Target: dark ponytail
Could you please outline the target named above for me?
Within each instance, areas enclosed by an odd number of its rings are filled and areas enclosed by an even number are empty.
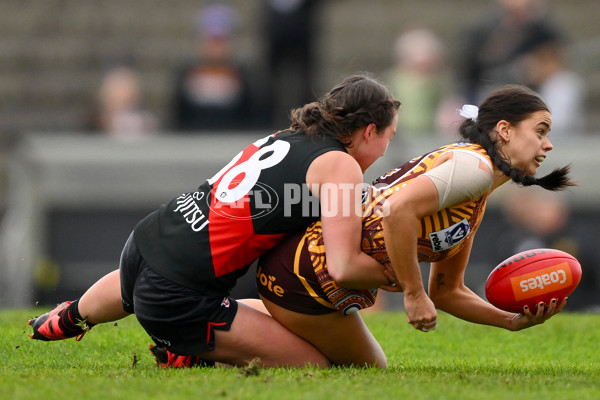
[[[576,185],[569,178],[570,166],[555,169],[549,174],[540,178],[525,175],[523,170],[512,167],[509,159],[501,153],[497,134],[494,134],[497,121],[505,120],[514,125],[526,119],[533,113],[539,111],[549,111],[548,107],[538,94],[526,87],[518,85],[507,85],[492,93],[481,103],[476,120],[466,118],[459,127],[459,132],[464,139],[470,142],[479,144],[487,151],[495,166],[513,181],[524,186],[538,185],[545,189],[553,191],[563,190],[570,186]]]
[[[329,135],[335,137],[347,147],[352,145],[351,138],[356,129],[362,128],[372,123],[376,125],[378,132],[382,132],[386,127],[390,125],[400,105],[399,101],[395,100],[387,88],[368,75],[354,75],[345,79],[319,100],[305,105],[292,111],[290,130],[302,130],[309,136]]]

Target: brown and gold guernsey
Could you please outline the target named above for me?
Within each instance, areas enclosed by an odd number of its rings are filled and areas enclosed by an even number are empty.
[[[382,263],[389,262],[383,237],[382,214],[386,211],[385,200],[394,193],[402,189],[407,183],[431,169],[438,158],[448,152],[458,151],[474,153],[492,168],[491,160],[485,150],[477,144],[465,143],[455,143],[440,148],[410,161],[399,168],[393,170],[377,179],[371,187],[363,205],[365,216],[363,220],[363,235],[362,248],[364,252],[372,256]],[[484,214],[488,192],[471,202],[460,204],[440,210],[436,213],[421,219],[417,248],[419,262],[433,262],[448,258],[457,253],[463,246],[464,240],[477,230]]]
[[[371,290],[352,290],[341,287],[330,277],[327,271],[321,221],[312,224],[303,236],[299,235],[269,254],[263,261],[260,273],[267,274],[280,282],[289,296],[294,295],[294,300],[285,296],[276,298],[262,289],[259,280],[259,289],[262,295],[286,308],[310,314],[329,312],[336,309],[346,313],[372,306],[377,291]],[[431,169],[438,158],[448,152],[468,152],[475,155],[492,168],[491,159],[485,150],[477,144],[465,143],[457,143],[447,145],[414,159],[378,178],[365,192],[363,198],[363,217],[362,250],[383,264],[389,261],[384,238],[383,217],[386,212],[386,199],[417,177]],[[420,232],[417,243],[418,261],[423,262],[433,262],[449,258],[459,252],[465,242],[477,229],[482,221],[489,191],[472,201],[446,208],[420,220]],[[287,270],[291,275],[284,275],[283,269]],[[289,256],[291,251],[295,253],[293,259]]]

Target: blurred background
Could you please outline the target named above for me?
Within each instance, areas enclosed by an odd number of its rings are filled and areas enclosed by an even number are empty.
[[[493,195],[477,239],[465,281],[480,295],[490,269],[514,253],[539,246],[563,249],[581,259],[583,280],[568,302],[570,310],[600,310],[600,264],[595,253],[600,215],[600,187],[598,149],[600,145],[600,3],[596,0],[419,0],[256,0],[252,1],[64,0],[1,0],[0,21],[0,308],[48,305],[77,297],[102,275],[117,268],[121,248],[138,219],[175,195],[195,189],[249,142],[289,126],[289,110],[316,99],[346,75],[366,70],[388,85],[402,103],[398,134],[385,157],[369,169],[368,181],[414,156],[456,139],[457,109],[464,103],[476,104],[492,89],[503,83],[523,83],[539,91],[549,104],[554,118],[551,139],[556,146],[540,172],[570,163],[579,186],[565,193],[549,194],[509,185]],[[399,297],[381,296],[382,307],[399,308]]]

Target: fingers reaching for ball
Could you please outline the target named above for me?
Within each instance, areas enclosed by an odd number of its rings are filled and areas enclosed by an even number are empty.
[[[562,311],[562,310],[565,306],[567,302],[568,297],[565,297],[558,305],[555,311],[555,313]]]
[[[541,322],[546,320],[555,314],[561,311],[566,304],[567,298],[565,297],[559,304],[556,298],[551,299],[550,303],[539,302],[536,307],[535,314],[531,312],[530,308],[527,305],[523,307],[523,312],[528,318],[533,319],[541,320]]]
[[[527,305],[523,307],[523,312],[514,316],[512,320],[515,324],[515,330],[519,330],[543,323],[550,318],[561,311],[566,304],[567,298],[562,299],[559,303],[557,298],[552,298],[549,303],[539,302],[534,313]]]

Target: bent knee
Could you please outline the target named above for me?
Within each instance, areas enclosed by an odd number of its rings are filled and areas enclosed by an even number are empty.
[[[383,353],[375,357],[375,359],[371,362],[365,363],[365,365],[371,367],[381,369],[386,369],[388,364],[386,356]]]

